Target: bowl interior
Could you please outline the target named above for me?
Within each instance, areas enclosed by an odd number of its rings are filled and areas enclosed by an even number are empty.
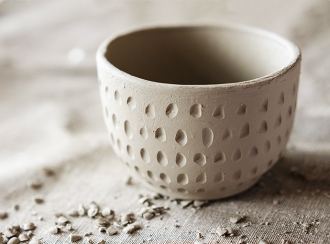
[[[117,68],[131,75],[147,80],[164,83],[190,85],[235,83],[259,78],[281,70],[293,62],[296,56],[292,49],[292,44],[273,34],[255,29],[222,27],[167,27],[142,30],[121,36],[113,40],[107,47],[105,54],[106,59]]]

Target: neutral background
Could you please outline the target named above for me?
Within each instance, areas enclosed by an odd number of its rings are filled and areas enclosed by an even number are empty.
[[[130,187],[124,184],[127,173],[115,157],[109,145],[101,111],[94,58],[97,47],[111,32],[157,23],[215,23],[219,21],[232,21],[261,27],[278,33],[296,42],[301,48],[303,56],[301,79],[298,95],[298,105],[293,133],[283,159],[262,178],[261,182],[246,192],[234,197],[213,202],[195,213],[189,209],[182,210],[173,203],[162,221],[158,218],[148,222],[138,219],[144,228],[133,236],[122,234],[112,237],[99,234],[93,221],[87,218],[71,219],[78,233],[95,232],[91,239],[96,242],[102,238],[110,242],[139,243],[192,243],[197,240],[196,232],[202,230],[213,231],[219,226],[233,226],[237,235],[244,234],[248,243],[258,243],[261,238],[273,243],[281,243],[282,239],[289,240],[295,243],[330,243],[330,56],[330,0],[286,0],[170,1],[107,1],[103,0],[37,1],[0,1],[0,209],[9,212],[9,218],[0,221],[0,233],[8,224],[32,221],[37,225],[36,235],[48,243],[60,243],[68,241],[68,233],[53,236],[48,233],[49,227],[54,225],[55,218],[52,212],[65,212],[81,203],[87,204],[92,200],[114,209],[117,215],[123,212],[134,211],[142,206],[137,201],[139,193],[144,194],[151,193],[134,180]],[[238,243],[240,239],[236,237],[223,238],[213,234],[207,234],[201,241],[207,243],[218,241],[222,243]],[[35,191],[26,186],[27,181],[37,178],[45,182],[41,190]],[[241,224],[230,224],[229,216],[246,215],[246,220]],[[46,199],[44,204],[36,206],[30,198],[35,195],[41,195]],[[46,166],[57,171],[54,177],[45,177],[41,169]],[[12,204],[20,204],[20,211],[13,211]],[[292,174],[292,167],[296,167],[299,172]],[[253,224],[249,227],[241,227],[248,222]],[[45,221],[38,221],[38,216],[43,216]],[[164,204],[163,200],[157,200],[157,204]],[[37,212],[37,216],[32,216],[33,211]],[[180,228],[173,227],[179,222]],[[303,226],[309,226],[305,232]]]

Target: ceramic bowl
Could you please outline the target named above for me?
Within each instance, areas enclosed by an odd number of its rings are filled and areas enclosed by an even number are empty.
[[[97,65],[100,90],[105,122],[114,151],[125,165],[148,186],[157,192],[174,198],[189,199],[219,199],[239,193],[251,187],[267,171],[277,162],[286,145],[292,128],[295,111],[301,59],[299,48],[291,42],[275,34],[255,28],[231,24],[219,24],[215,26],[171,26],[147,28],[113,35],[100,46],[97,52]]]

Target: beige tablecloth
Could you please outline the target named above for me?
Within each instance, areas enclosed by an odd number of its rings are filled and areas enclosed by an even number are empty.
[[[230,21],[253,25],[274,31],[295,41],[302,48],[303,58],[301,80],[298,96],[298,106],[293,133],[283,158],[261,180],[256,186],[241,194],[230,198],[212,202],[196,212],[190,207],[183,209],[174,203],[163,200],[152,200],[157,205],[167,205],[171,208],[166,213],[149,221],[136,217],[143,228],[132,235],[121,233],[115,236],[109,236],[98,232],[94,220],[87,217],[69,218],[76,234],[95,233],[90,238],[95,244],[103,239],[108,243],[193,243],[197,241],[204,243],[238,243],[243,240],[249,243],[258,243],[262,238],[273,244],[287,240],[293,243],[330,243],[330,46],[330,0],[285,0],[269,1],[261,0],[245,1],[241,0],[215,1],[105,1],[100,0],[88,1],[20,1],[0,1],[0,211],[8,212],[8,217],[0,222],[0,232],[5,230],[6,225],[33,222],[37,227],[34,232],[35,238],[42,238],[43,243],[60,243],[69,242],[69,232],[65,231],[58,235],[50,235],[49,229],[55,222],[54,212],[66,213],[80,203],[87,205],[91,201],[97,202],[101,208],[109,207],[114,210],[117,216],[126,212],[135,212],[142,207],[138,194],[152,194],[134,179],[131,185],[125,185],[127,171],[118,161],[109,145],[102,117],[96,74],[94,55],[98,44],[112,32],[138,26],[159,23],[214,23],[220,21]],[[219,227],[233,227],[235,235],[231,237],[221,237],[213,232]],[[27,186],[27,182],[39,178],[44,184],[38,191]],[[244,215],[245,219],[235,225],[229,221],[230,217]],[[42,172],[44,167],[53,168],[55,176],[47,176]],[[37,204],[31,199],[35,196],[43,196],[44,204]],[[14,204],[19,204],[19,210],[12,209]],[[202,233],[202,238],[197,237],[196,233]],[[84,237],[83,242],[87,244],[88,238]]]

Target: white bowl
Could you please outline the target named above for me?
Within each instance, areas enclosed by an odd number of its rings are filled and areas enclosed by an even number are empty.
[[[216,199],[230,196],[242,192],[256,183],[259,178],[277,162],[288,140],[294,120],[301,59],[299,48],[291,42],[275,34],[255,28],[230,24],[221,24],[214,26],[179,26],[155,27],[112,36],[101,45],[97,53],[97,63],[99,82],[105,122],[109,133],[110,143],[118,156],[132,172],[156,192],[176,198],[189,199]]]

